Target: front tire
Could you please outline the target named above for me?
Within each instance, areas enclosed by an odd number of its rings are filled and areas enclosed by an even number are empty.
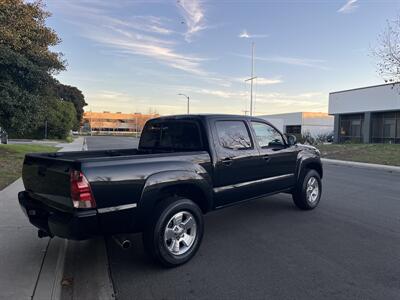
[[[181,265],[190,260],[196,253],[201,243],[204,225],[202,211],[194,202],[189,199],[174,197],[163,200],[156,207],[154,218],[148,225],[143,234],[143,240],[146,251],[151,255],[151,257],[166,267],[173,267]]]
[[[320,200],[322,192],[322,188],[321,179],[319,174],[316,170],[310,169],[306,169],[301,175],[297,184],[292,194],[293,201],[297,207],[303,210],[310,210],[316,208]]]

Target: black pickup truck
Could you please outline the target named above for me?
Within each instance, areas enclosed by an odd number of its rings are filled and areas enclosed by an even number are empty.
[[[148,121],[144,127],[138,149],[46,153],[26,155],[23,167],[23,179],[25,190],[19,193],[19,201],[30,222],[39,229],[39,237],[48,236],[79,240],[101,235],[117,236],[122,246],[130,241],[122,237],[127,233],[143,232],[143,240],[147,253],[166,266],[175,266],[185,263],[194,256],[200,245],[203,234],[203,214],[240,202],[282,192],[291,193],[296,206],[303,210],[313,209],[318,205],[321,195],[321,180],[323,173],[319,151],[313,147],[296,144],[295,136],[285,136],[265,120],[253,117],[226,115],[182,115],[157,118]]]

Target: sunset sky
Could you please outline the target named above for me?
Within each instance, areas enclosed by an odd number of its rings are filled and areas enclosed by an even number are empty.
[[[151,109],[163,114],[177,114],[186,112],[185,98],[176,94],[185,93],[191,97],[191,113],[215,113],[219,112],[241,114],[249,107],[249,84],[243,81],[250,76],[251,64],[251,42],[255,43],[255,75],[259,77],[255,82],[255,114],[267,114],[300,111],[327,111],[328,92],[339,90],[383,83],[382,79],[376,73],[376,60],[370,53],[377,44],[377,35],[384,30],[387,20],[393,20],[400,12],[400,1],[310,1],[238,1],[234,0],[202,1],[193,0],[163,1],[139,1],[60,0],[46,2],[47,8],[52,14],[47,24],[56,30],[63,42],[54,50],[63,52],[68,63],[67,70],[58,75],[61,82],[76,86],[83,91],[89,105],[86,110],[100,111],[147,112]]]

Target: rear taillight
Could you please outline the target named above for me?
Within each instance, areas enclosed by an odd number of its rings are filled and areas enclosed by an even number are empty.
[[[89,183],[83,173],[79,171],[73,170],[70,174],[70,179],[71,197],[75,208],[95,208],[96,206],[95,200],[92,193]]]

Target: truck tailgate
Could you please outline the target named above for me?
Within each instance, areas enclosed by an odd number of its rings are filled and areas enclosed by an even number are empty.
[[[73,203],[70,194],[70,171],[72,168],[73,162],[50,157],[50,153],[47,158],[45,154],[27,154],[23,166],[22,176],[25,189],[31,197],[38,200],[44,204],[62,211],[73,211]]]

